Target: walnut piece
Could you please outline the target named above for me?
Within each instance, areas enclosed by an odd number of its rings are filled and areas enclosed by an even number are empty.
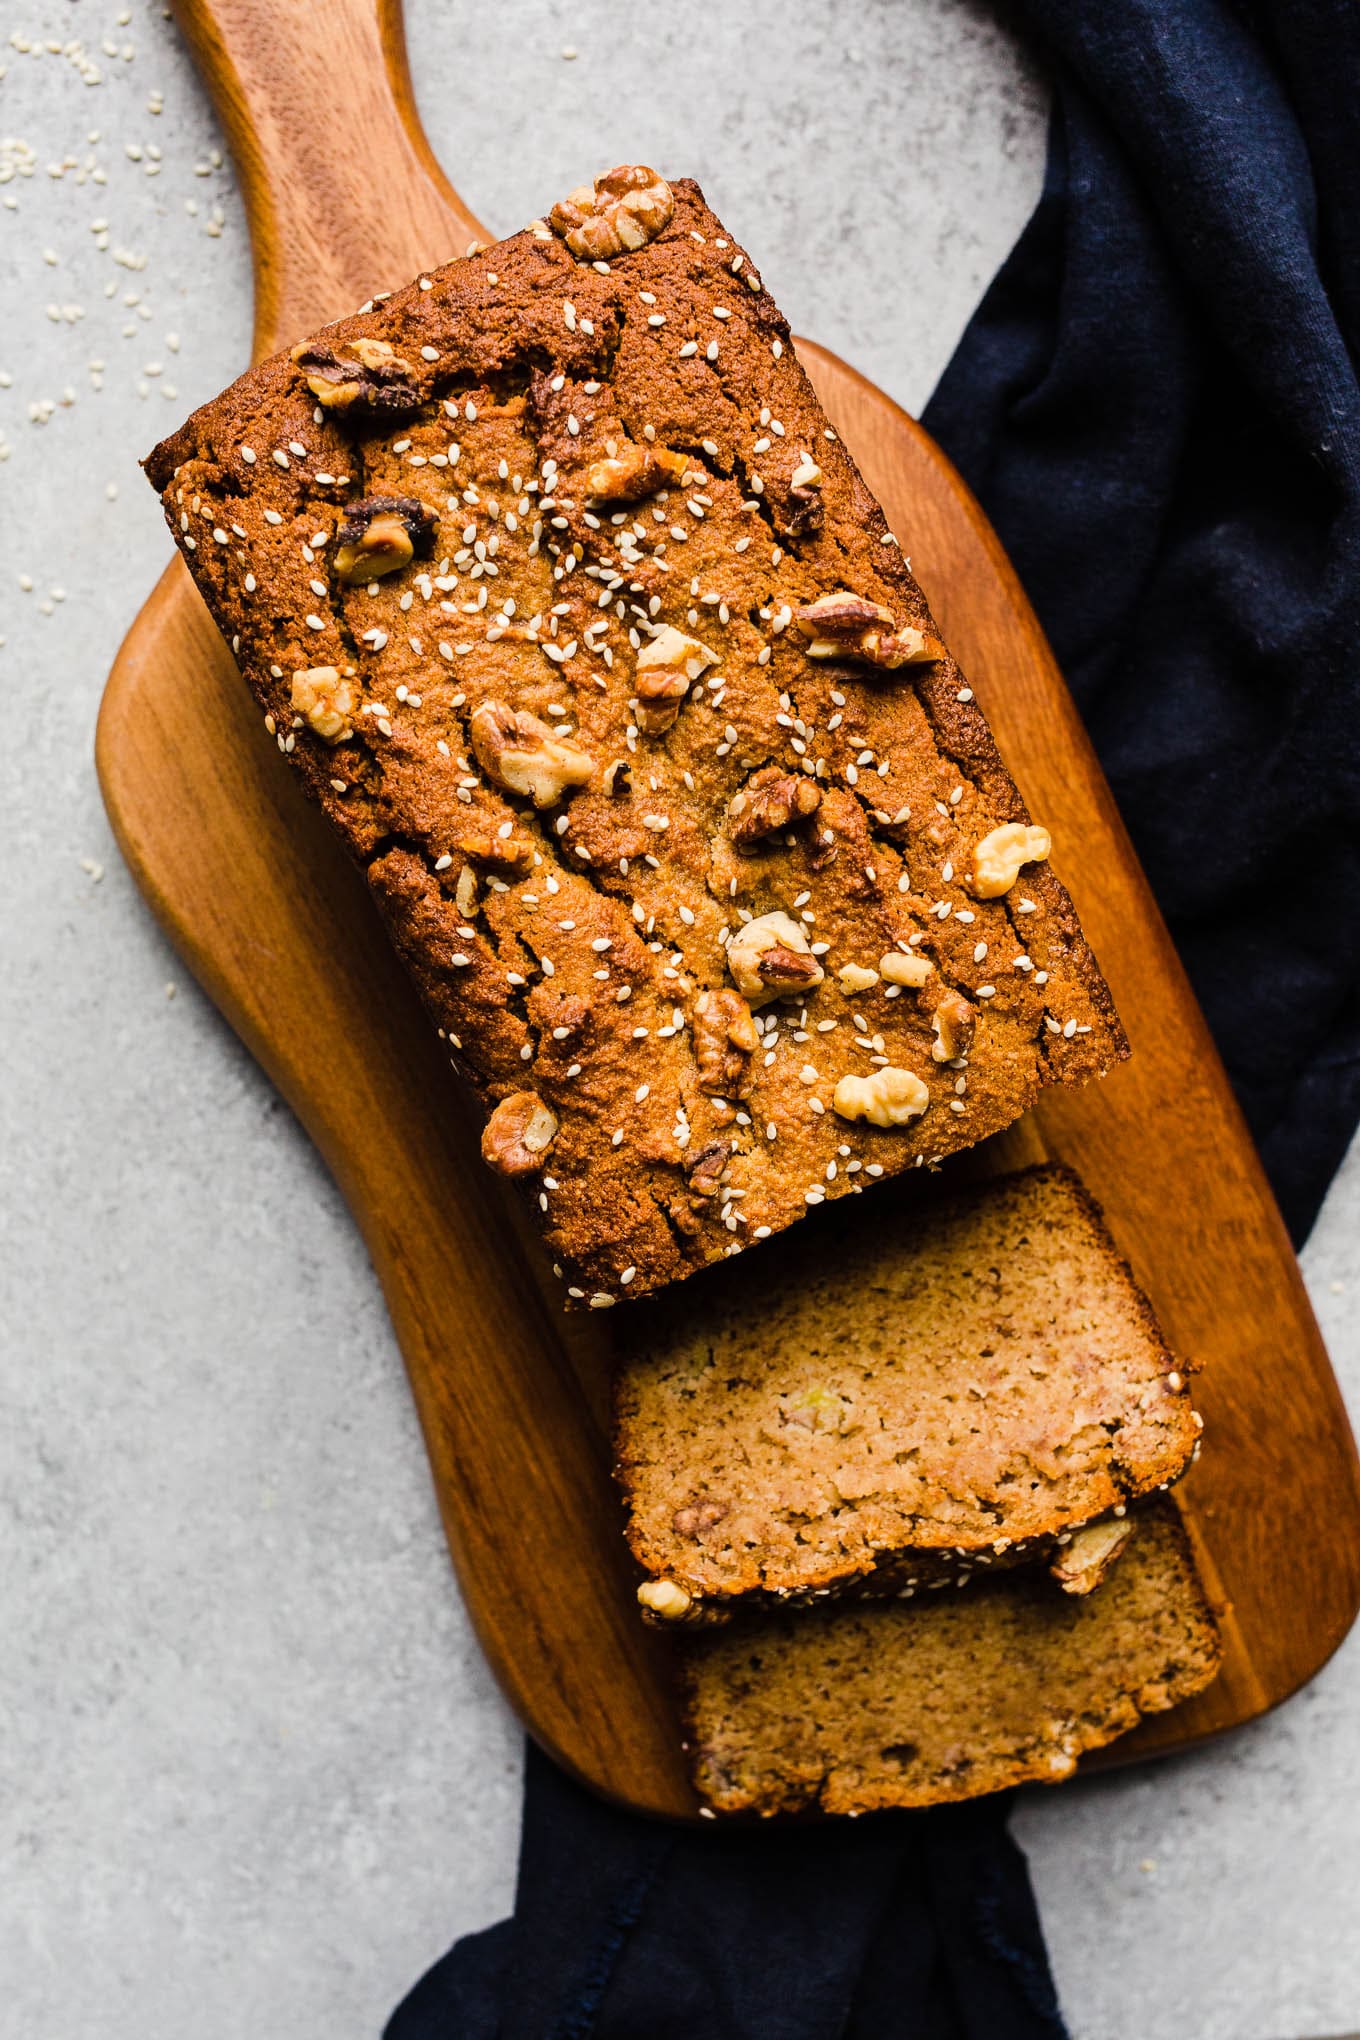
[[[350,680],[342,676],[336,667],[330,665],[294,671],[291,692],[291,703],[294,710],[304,716],[313,731],[329,745],[339,744],[353,736],[352,717],[358,708],[358,695]]]
[[[1046,861],[1051,851],[1051,837],[1048,830],[1040,826],[1007,822],[992,830],[974,846],[969,887],[978,898],[999,898],[1010,890],[1024,864]]]
[[[470,864],[465,864],[459,872],[455,884],[455,904],[465,919],[474,918],[478,910],[479,898],[479,888],[477,874]]]
[[[502,789],[529,797],[539,810],[555,804],[569,788],[586,784],[594,771],[595,760],[580,747],[555,736],[550,727],[528,711],[517,711],[494,700],[479,707],[471,718],[470,731],[473,750],[484,771]]]
[[[748,1002],[737,992],[726,988],[701,992],[691,1014],[691,1027],[700,1088],[711,1095],[741,1097],[745,1091],[750,1057],[758,1045],[759,1039]]]
[[[821,528],[825,508],[821,496],[822,470],[810,456],[804,451],[790,478],[789,513],[781,526],[786,535],[796,538]]]
[[[686,1155],[684,1168],[691,1197],[704,1201],[711,1200],[720,1189],[723,1177],[733,1152],[734,1144],[728,1140],[717,1140],[706,1145],[702,1150]]]
[[[822,982],[825,973],[811,951],[802,927],[780,911],[761,916],[744,925],[727,945],[726,956],[729,972],[737,987],[755,1007],[789,993],[809,991]]]
[[[967,1054],[972,1044],[976,1021],[976,1008],[961,994],[952,990],[945,990],[934,1008],[932,1023],[936,1038],[931,1051],[933,1059],[938,1062],[948,1062]]]
[[[690,685],[719,660],[717,653],[672,626],[665,626],[638,651],[635,668],[639,727],[648,734],[659,734],[673,726]]]
[[[940,640],[912,625],[895,626],[891,610],[850,592],[841,591],[821,597],[795,610],[794,619],[808,638],[807,655],[814,659],[839,659],[856,658],[890,671],[907,664],[937,661],[945,655]]]
[[[669,483],[682,486],[693,465],[687,455],[629,440],[606,457],[595,460],[587,470],[585,484],[587,502],[593,506],[636,502]]]
[[[731,1506],[727,1503],[710,1498],[686,1506],[676,1511],[672,1520],[672,1528],[677,1535],[687,1537],[699,1537],[725,1519]]]
[[[834,1112],[849,1120],[863,1119],[876,1126],[886,1129],[900,1127],[924,1113],[930,1102],[929,1090],[921,1078],[905,1069],[888,1065],[863,1077],[851,1074],[844,1075],[837,1084],[832,1101]]]
[[[663,1621],[682,1621],[691,1607],[691,1595],[673,1581],[660,1580],[645,1582],[637,1588],[638,1605],[647,1613]]]
[[[542,1157],[558,1132],[558,1121],[552,1112],[533,1091],[511,1094],[497,1105],[484,1128],[481,1144],[482,1159],[500,1173],[513,1178],[534,1172],[542,1166]]]
[[[887,982],[914,988],[924,985],[934,970],[933,961],[919,952],[905,953],[898,951],[886,952],[879,962],[879,973]]]
[[[876,970],[853,963],[847,963],[838,970],[837,978],[843,992],[849,997],[870,989],[879,982],[879,974]]]
[[[1050,1574],[1068,1595],[1085,1595],[1101,1584],[1132,1536],[1135,1525],[1131,1519],[1110,1517],[1087,1525],[1075,1532],[1068,1543],[1057,1550],[1049,1566]]]
[[[740,848],[750,848],[769,836],[781,832],[815,814],[821,805],[822,793],[813,779],[801,774],[783,773],[778,766],[769,766],[755,774],[745,787],[734,796],[728,807],[733,842]]]
[[[415,372],[411,364],[397,354],[388,342],[361,337],[342,343],[340,352],[319,344],[303,344],[292,350],[291,359],[301,369],[308,388],[324,408],[345,411],[353,407],[371,411],[408,412],[419,407],[421,398],[413,380]]]
[[[673,216],[674,202],[670,188],[652,169],[643,165],[622,165],[595,179],[593,187],[581,186],[551,209],[550,223],[577,260],[600,260],[644,246],[662,232]]]
[[[339,580],[348,585],[362,585],[407,566],[417,552],[430,552],[437,521],[433,513],[415,498],[374,496],[349,504],[336,534],[335,571]]]

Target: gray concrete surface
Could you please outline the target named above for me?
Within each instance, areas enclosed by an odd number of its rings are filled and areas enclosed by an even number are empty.
[[[8,0],[0,59],[0,648],[5,838],[0,1085],[0,2035],[5,2040],[324,2040],[373,2035],[400,1992],[453,1935],[497,1917],[511,1895],[521,1741],[479,1658],[450,1577],[400,1364],[368,1264],[336,1193],[286,1111],[158,936],[112,846],[91,767],[91,730],[109,659],[169,551],[136,457],[245,361],[250,276],[237,188],[175,32],[159,7],[102,0]],[[1033,201],[1042,169],[1044,94],[1034,71],[983,9],[955,0],[727,7],[705,0],[640,25],[610,0],[511,0],[496,9],[411,0],[418,92],[433,140],[455,181],[494,228],[508,231],[603,162],[634,155],[697,172],[795,319],[917,407]],[[1360,2025],[1359,1641],[1354,1639],[1302,1698],[1232,1742],[1189,1758],[1028,1800],[1019,1815],[1077,2040],[1279,2040]],[[1353,1156],[1304,1260],[1352,1405],[1360,1385],[1360,1162]]]

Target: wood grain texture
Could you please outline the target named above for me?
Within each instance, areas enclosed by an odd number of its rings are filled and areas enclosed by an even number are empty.
[[[478,1633],[511,1703],[549,1752],[598,1790],[652,1813],[692,1815],[669,1698],[664,1639],[638,1624],[605,1438],[606,1323],[594,1316],[568,1317],[518,1208],[479,1163],[476,1126],[355,872],[292,780],[179,562],[169,566],[117,656],[101,711],[96,756],[109,813],[123,852],[170,937],[316,1140],[355,1213],[384,1289],[412,1382],[451,1549]],[[1232,1605],[1224,1676],[1194,1703],[1147,1723],[1104,1761],[1168,1750],[1253,1717],[1308,1679],[1345,1635],[1360,1602],[1360,1478],[1346,1417],[1283,1228],[1227,1082],[1061,677],[996,538],[950,465],[913,421],[834,356],[798,345],[825,405],[883,502],[1032,810],[1055,832],[1055,864],[1073,893],[1135,1047],[1132,1061],[1088,1091],[1048,1093],[1030,1118],[962,1163],[966,1173],[1052,1156],[1074,1165],[1099,1198],[1178,1349],[1203,1367],[1206,1454],[1182,1492],[1207,1566]],[[181,0],[178,12],[222,114],[241,173],[255,248],[257,355],[463,249],[480,230],[444,181],[416,122],[394,0],[343,0],[292,8],[257,0]]]

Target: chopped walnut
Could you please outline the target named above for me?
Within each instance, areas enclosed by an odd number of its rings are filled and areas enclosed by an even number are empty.
[[[329,745],[337,745],[353,736],[352,718],[358,707],[357,692],[349,679],[342,676],[336,667],[330,665],[294,671],[291,692],[291,703],[294,710],[303,715],[313,731]]]
[[[555,736],[549,726],[528,711],[516,711],[499,702],[486,702],[474,712],[470,725],[472,746],[477,759],[490,778],[503,789],[531,798],[538,809],[554,805],[570,787],[587,784],[594,770],[595,760],[578,746]]]
[[[1034,825],[1007,823],[994,828],[974,846],[969,887],[979,899],[1000,897],[1011,889],[1025,863],[1046,861],[1051,851],[1051,836],[1047,829]]]
[[[599,260],[642,247],[662,233],[673,215],[674,201],[669,186],[647,165],[622,165],[595,179],[592,187],[582,186],[552,208],[550,222],[577,260]]]
[[[702,1150],[685,1156],[684,1167],[689,1191],[692,1197],[705,1201],[710,1200],[717,1195],[733,1151],[733,1143],[728,1140],[718,1140],[707,1144]]]
[[[921,1078],[906,1069],[886,1065],[867,1076],[844,1075],[838,1083],[832,1098],[833,1110],[847,1120],[863,1119],[878,1127],[886,1129],[903,1126],[926,1110],[930,1101],[929,1090]]]
[[[783,831],[815,814],[821,805],[822,793],[813,779],[805,775],[784,773],[778,766],[770,766],[755,774],[745,787],[734,796],[728,807],[733,842],[742,848],[750,848],[770,835]]]
[[[687,1591],[674,1582],[662,1580],[645,1582],[637,1587],[637,1602],[645,1613],[664,1621],[683,1621],[691,1606],[691,1597]]]
[[[659,489],[668,482],[681,487],[693,464],[685,454],[630,441],[608,456],[595,460],[587,470],[585,484],[587,500],[593,506],[635,502]]]
[[[483,1131],[481,1146],[482,1158],[498,1172],[510,1177],[518,1177],[537,1171],[542,1165],[542,1157],[558,1132],[558,1120],[535,1092],[523,1091],[505,1098],[496,1106]]]
[[[853,963],[847,963],[837,971],[837,980],[846,996],[851,996],[870,989],[879,982],[879,973],[873,969]]]
[[[346,584],[359,586],[405,567],[418,552],[429,553],[437,523],[433,513],[413,497],[372,497],[350,504],[338,529],[334,564],[337,577]]]
[[[1067,1594],[1085,1595],[1101,1584],[1133,1534],[1135,1523],[1127,1518],[1108,1518],[1087,1525],[1075,1532],[1068,1543],[1057,1550],[1049,1566],[1050,1573]]]
[[[933,1012],[932,1023],[936,1038],[931,1051],[933,1059],[938,1062],[948,1062],[966,1054],[971,1047],[976,1023],[976,1009],[961,993],[947,989],[942,994]]]
[[[639,674],[637,679],[638,727],[647,735],[660,735],[673,726],[690,685],[682,673],[671,669],[657,669]]]
[[[421,397],[414,383],[415,369],[385,341],[360,337],[341,344],[341,352],[322,345],[304,344],[293,349],[291,359],[300,368],[309,389],[324,408],[344,411],[354,407],[371,411],[408,412],[419,407]]]
[[[845,590],[822,597],[795,610],[795,620],[809,639],[807,654],[812,659],[838,659],[857,658],[890,671],[907,664],[932,662],[944,657],[943,647],[937,638],[912,625],[895,626],[891,610]]]
[[[700,1088],[713,1096],[744,1096],[750,1058],[759,1042],[750,1008],[740,993],[725,988],[701,992],[695,1003],[691,1017],[692,1033]]]
[[[888,982],[907,987],[918,988],[925,984],[934,971],[932,960],[918,952],[906,953],[898,951],[889,951],[880,959],[879,974]]]
[[[660,734],[674,725],[682,702],[691,684],[718,661],[718,655],[698,640],[685,635],[673,626],[665,626],[639,650],[636,660],[636,682],[639,726],[648,734]]]
[[[699,1538],[729,1515],[730,1504],[710,1498],[684,1507],[676,1511],[672,1520],[672,1528],[678,1536]]]
[[[824,970],[812,953],[802,927],[782,912],[773,912],[746,923],[730,941],[726,950],[727,965],[735,985],[755,1007],[791,992],[806,992],[823,982]]]
[[[465,919],[472,919],[478,911],[479,891],[477,874],[468,863],[459,871],[455,886],[455,904]]]
[[[822,470],[805,452],[790,477],[788,516],[782,521],[782,528],[787,535],[795,538],[819,529],[823,523],[824,507],[821,494]]]
[[[602,784],[605,795],[611,798],[619,797],[631,791],[631,766],[628,760],[620,758],[611,761],[602,775]]]

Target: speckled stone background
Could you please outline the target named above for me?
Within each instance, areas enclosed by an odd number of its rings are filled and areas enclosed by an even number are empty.
[[[453,1586],[398,1356],[369,1266],[337,1194],[285,1109],[160,939],[111,843],[91,765],[92,724],[110,657],[170,550],[137,457],[246,362],[251,286],[235,180],[172,23],[144,0],[5,0],[0,85],[0,798],[6,841],[0,975],[0,2033],[4,2040],[332,2040],[376,2034],[391,2003],[453,1936],[499,1916],[512,1892],[521,1741],[483,1666]],[[984,285],[1024,222],[1041,180],[1046,95],[1035,69],[985,7],[949,0],[690,2],[641,21],[611,0],[409,1],[417,94],[451,178],[492,227],[508,232],[595,168],[627,156],[697,173],[792,317],[914,407],[921,406]],[[1278,1716],[1198,1755],[1025,1800],[1019,1816],[1076,2040],[1291,2040],[1360,2026],[1360,1636]],[[1353,1155],[1304,1260],[1353,1408],[1360,1389],[1360,1163]]]

